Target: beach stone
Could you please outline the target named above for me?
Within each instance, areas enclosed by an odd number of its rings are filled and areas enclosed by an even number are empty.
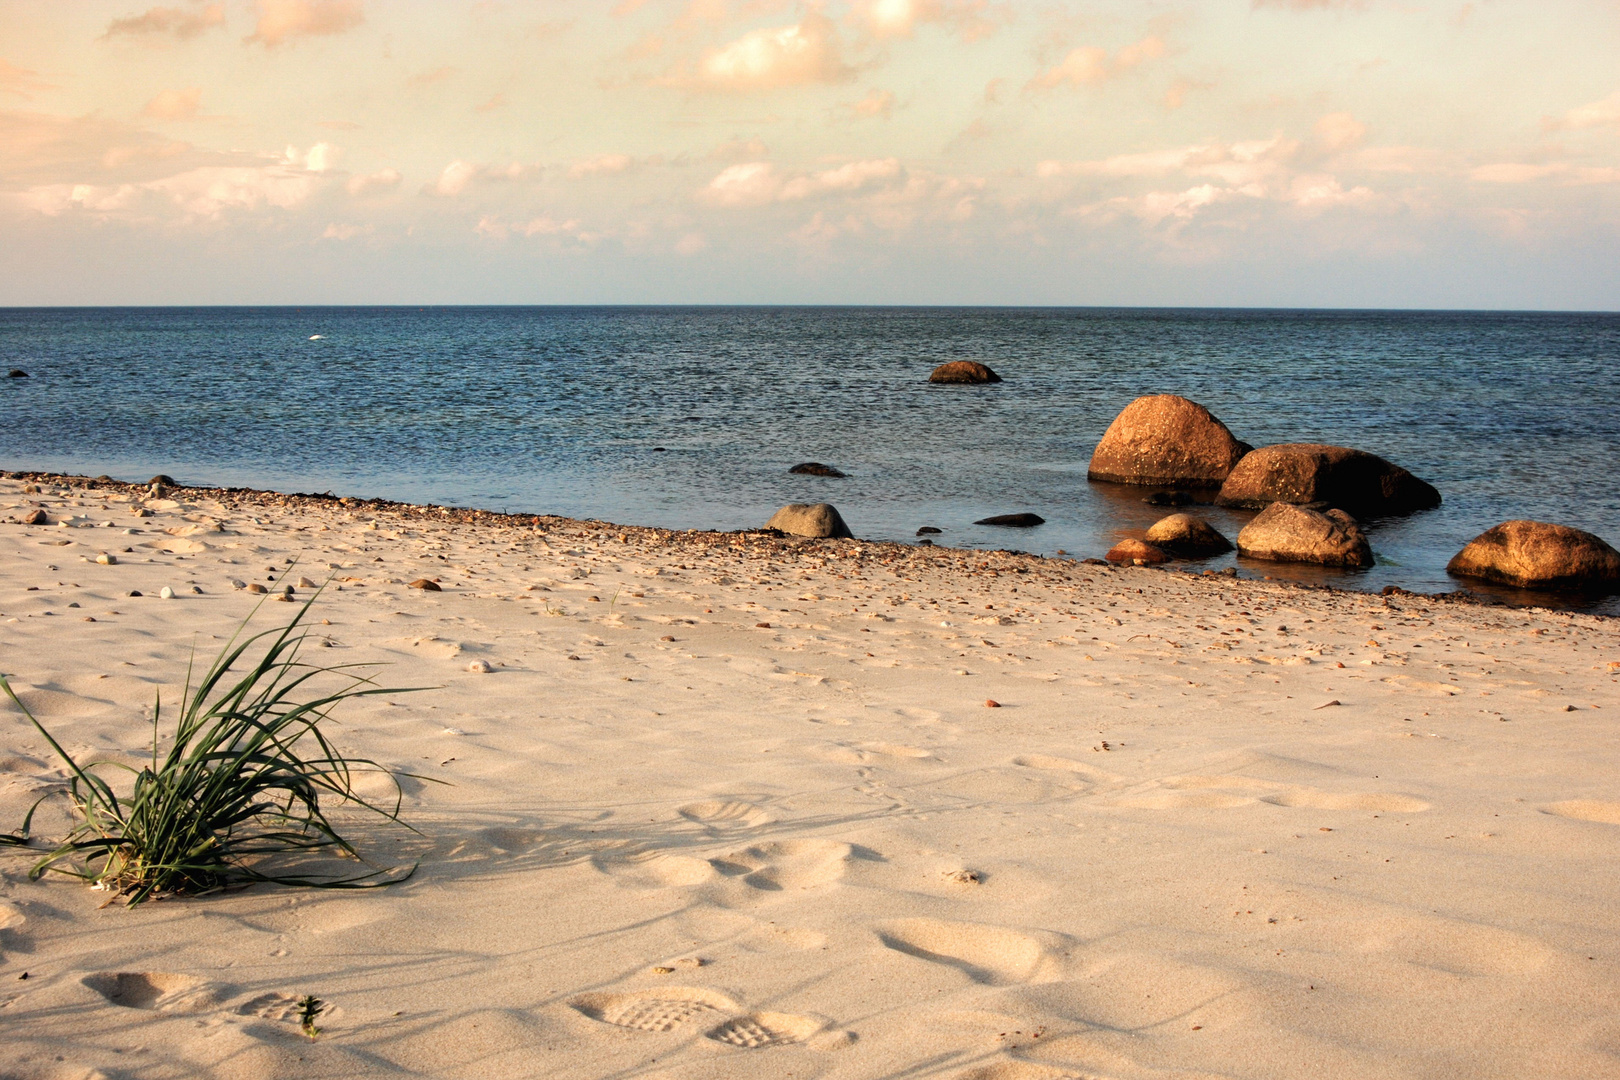
[[[438,592],[442,590],[441,586],[430,579],[422,578],[409,583],[409,587],[426,591]]]
[[[468,664],[468,671],[476,673],[491,673],[494,669],[487,660],[481,659],[475,659]]]
[[[973,524],[1023,528],[1034,527],[1045,523],[1045,519],[1033,513],[1016,513],[1014,514],[998,515],[977,520]]]
[[[916,536],[935,535],[941,534],[943,530],[937,527],[928,526],[924,526],[917,529]]]
[[[849,538],[853,535],[835,507],[826,503],[813,504],[788,504],[776,512],[764,527],[792,535],[816,538]]]
[[[116,556],[110,553],[102,552],[95,557],[95,562],[102,565],[115,565],[118,561]]]
[[[1374,561],[1369,543],[1354,519],[1341,510],[1330,510],[1324,513],[1280,501],[1272,504],[1240,531],[1237,542],[1238,551],[1243,556],[1271,561],[1284,561],[1353,568],[1370,567]]]
[[[13,368],[8,371],[8,377],[13,378],[26,378],[30,377],[27,372],[26,372],[21,369]]]
[[[1215,500],[1218,505],[1257,509],[1279,502],[1306,504],[1321,501],[1359,517],[1405,514],[1438,506],[1441,502],[1440,493],[1432,486],[1377,455],[1348,448],[1323,444],[1295,443],[1262,447],[1247,455],[1230,473]]]
[[[1154,545],[1138,539],[1127,539],[1118,543],[1105,554],[1105,562],[1128,565],[1158,565],[1169,561],[1169,556],[1165,551]]]
[[[307,577],[301,576],[296,583],[298,588],[302,588],[313,589],[318,587],[317,583]]]
[[[29,525],[41,526],[50,524],[50,520],[48,515],[44,509],[36,509],[31,513],[24,516],[22,520],[22,524]]]
[[[1094,451],[1088,471],[1088,479],[1130,484],[1218,487],[1251,447],[1235,438],[1226,426],[1201,405],[1176,395],[1153,395],[1134,399],[1111,423]]]
[[[160,591],[160,598],[167,599],[174,599],[176,595],[171,587],[165,585]]]
[[[788,470],[790,474],[821,476],[832,478],[845,478],[847,474],[835,468],[819,462],[806,462],[794,466]]]
[[[1171,554],[1182,557],[1198,557],[1224,553],[1233,549],[1233,544],[1222,534],[1202,518],[1186,513],[1177,513],[1163,518],[1148,529],[1145,540]]]
[[[264,594],[268,592],[268,589],[260,583],[255,582],[247,585],[246,589],[249,593],[258,594]]]
[[[933,370],[929,378],[930,383],[947,384],[975,384],[998,383],[1002,381],[1001,377],[986,365],[970,361],[956,361],[941,365]]]
[[[147,482],[147,486],[156,485],[160,485],[166,488],[174,487],[178,486],[175,480],[166,474],[157,474]]]
[[[1519,586],[1602,592],[1620,592],[1620,552],[1595,534],[1563,525],[1526,520],[1511,520],[1493,527],[1467,544],[1447,565],[1447,572],[1456,576],[1471,577]]]

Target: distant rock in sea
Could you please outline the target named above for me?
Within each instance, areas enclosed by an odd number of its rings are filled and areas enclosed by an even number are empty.
[[[1374,560],[1368,541],[1355,520],[1342,510],[1333,509],[1324,513],[1281,501],[1272,504],[1240,531],[1237,541],[1238,551],[1243,556],[1271,561],[1299,562],[1333,567],[1362,568],[1373,566]]]
[[[974,524],[1006,527],[1023,528],[1035,527],[1045,523],[1045,519],[1033,513],[1015,513],[993,516],[977,520]]]
[[[930,383],[947,384],[975,384],[998,383],[1003,381],[1001,377],[986,365],[970,361],[956,361],[944,364],[934,369],[929,378]]]
[[[833,478],[845,478],[847,474],[831,466],[817,462],[805,462],[794,466],[789,470],[789,474],[810,475]]]
[[[21,369],[13,368],[8,371],[8,378],[26,378],[30,377],[27,372]]]
[[[1295,443],[1261,447],[1243,458],[1227,478],[1216,499],[1217,505],[1257,509],[1279,501],[1298,505],[1322,501],[1362,518],[1406,514],[1440,505],[1441,495],[1434,487],[1381,457],[1359,450],[1323,444]]]
[[[1501,523],[1472,540],[1446,565],[1447,573],[1519,586],[1599,592],[1620,592],[1620,552],[1594,534],[1567,526],[1527,520],[1514,520]]]
[[[1133,400],[1111,423],[1093,453],[1087,479],[1129,484],[1218,487],[1251,447],[1235,438],[1226,426],[1201,405],[1176,395],[1152,395]]]
[[[1201,517],[1179,512],[1162,519],[1149,528],[1146,534],[1146,541],[1176,556],[1195,558],[1224,553],[1233,550],[1233,543]]]
[[[929,526],[922,526],[916,532],[916,536],[921,536],[933,534],[940,534],[943,530],[937,527]]]
[[[851,538],[853,534],[835,507],[827,503],[813,504],[788,504],[777,511],[764,527],[792,535],[815,538]]]

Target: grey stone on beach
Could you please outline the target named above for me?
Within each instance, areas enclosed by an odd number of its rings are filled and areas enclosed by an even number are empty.
[[[1006,527],[1025,528],[1038,526],[1045,523],[1045,519],[1033,513],[1016,513],[1012,514],[997,515],[977,520],[974,524]]]
[[[1442,501],[1438,491],[1403,468],[1369,452],[1325,444],[1291,443],[1262,447],[1245,456],[1228,475],[1216,499],[1217,505],[1257,509],[1279,501],[1297,504],[1325,502],[1359,517],[1405,514],[1438,506]]]
[[[789,470],[789,474],[810,475],[833,478],[845,478],[847,474],[831,466],[818,462],[806,462],[794,466]]]
[[[1180,396],[1164,394],[1137,398],[1116,416],[1095,448],[1088,470],[1088,479],[1128,484],[1218,487],[1251,447],[1234,437],[1229,429],[1205,407]]]
[[[788,504],[777,511],[764,527],[792,535],[815,538],[852,538],[852,533],[835,507],[827,503],[813,504]]]
[[[929,382],[937,384],[977,384],[998,383],[1003,380],[997,373],[984,364],[970,361],[955,361],[938,366],[931,372]]]
[[[1307,563],[1333,567],[1362,568],[1373,566],[1374,560],[1369,544],[1354,518],[1340,509],[1322,513],[1279,500],[1266,508],[1239,533],[1237,544],[1240,555],[1264,560]]]
[[[1513,520],[1499,524],[1472,540],[1447,564],[1447,573],[1518,586],[1598,592],[1620,592],[1620,552],[1594,534],[1568,526],[1527,520]]]
[[[1234,545],[1222,534],[1201,517],[1179,512],[1162,519],[1149,528],[1145,536],[1146,541],[1177,557],[1200,557],[1232,551]]]

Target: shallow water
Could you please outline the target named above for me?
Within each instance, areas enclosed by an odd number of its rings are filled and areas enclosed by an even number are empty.
[[[911,541],[919,525],[942,527],[941,544],[1094,555],[1170,511],[1143,504],[1143,491],[1086,481],[1088,457],[1111,418],[1138,394],[1175,392],[1207,405],[1247,442],[1324,441],[1378,452],[1438,486],[1446,501],[1440,509],[1370,526],[1378,567],[1350,574],[1244,561],[1242,571],[1364,588],[1453,589],[1443,565],[1468,539],[1505,518],[1562,521],[1620,542],[1620,422],[1611,385],[1620,363],[1620,314],[1089,309],[606,308],[0,309],[0,366],[26,369],[32,378],[0,380],[0,466],[142,478],[164,471],[184,482],[320,491],[678,527],[728,529],[761,525],[784,501],[833,501],[860,537]],[[931,367],[954,358],[990,363],[1007,381],[984,387],[936,387],[925,382]],[[1031,510],[1048,520],[1035,530],[972,526],[975,518]],[[788,475],[791,465],[814,459],[845,470],[847,480]],[[1251,515],[1208,508],[1210,520],[1231,537]]]

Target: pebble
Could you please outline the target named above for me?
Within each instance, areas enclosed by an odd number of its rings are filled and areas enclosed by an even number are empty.
[[[429,579],[421,578],[409,583],[409,587],[426,591],[438,592],[443,590],[439,584]]]
[[[165,586],[160,590],[160,597],[164,599],[173,599],[176,595],[171,587]]]
[[[469,663],[467,671],[481,673],[489,673],[494,670],[488,661],[483,659],[475,659]]]
[[[25,516],[21,522],[25,525],[41,526],[50,524],[49,518],[46,512],[42,509],[37,509],[31,513]]]
[[[131,590],[127,595],[130,597],[139,597],[144,596],[142,592],[138,590]]]
[[[985,702],[985,707],[992,708],[998,708],[1002,707],[1001,704],[993,699],[987,699]]]
[[[268,592],[265,586],[256,582],[254,583],[243,585],[239,582],[233,580],[233,584],[239,588],[245,588],[248,592],[256,594],[263,594]]]
[[[313,589],[318,587],[317,583],[306,577],[301,576],[297,582],[297,588]]]
[[[204,595],[204,590],[199,586],[194,585],[190,588],[192,593],[198,595]]]
[[[95,562],[104,565],[115,565],[118,561],[116,556],[109,553],[104,552],[99,554],[95,557]]]

